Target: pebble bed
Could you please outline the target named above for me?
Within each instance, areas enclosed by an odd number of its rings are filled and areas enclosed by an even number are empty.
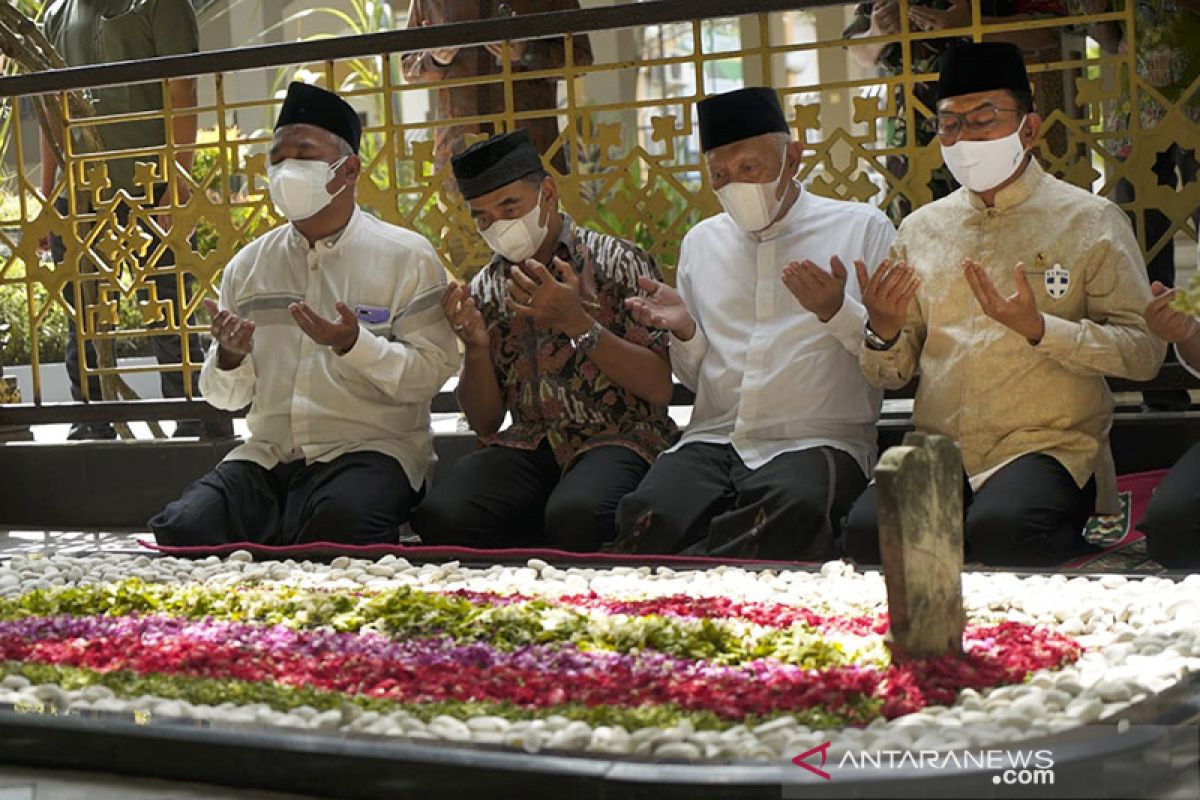
[[[1039,576],[969,573],[963,577],[965,609],[971,623],[1016,622],[1044,627],[1075,639],[1085,650],[1077,662],[1064,668],[1034,672],[1025,683],[983,691],[962,690],[953,706],[935,706],[891,720],[879,718],[862,728],[811,730],[789,716],[752,727],[738,725],[722,730],[698,730],[685,720],[674,726],[628,729],[554,716],[517,722],[491,715],[460,719],[442,715],[426,722],[404,711],[385,714],[349,706],[325,711],[303,706],[284,712],[266,705],[202,705],[153,696],[119,697],[104,685],[71,692],[55,684],[36,685],[0,665],[0,708],[63,714],[127,713],[151,719],[202,720],[215,728],[278,728],[520,748],[527,752],[568,751],[686,761],[779,761],[832,739],[831,758],[846,751],[876,749],[945,750],[1003,745],[1055,733],[1109,718],[1148,696],[1166,690],[1200,666],[1200,574],[1178,581],[1161,578]],[[628,599],[684,595],[745,601],[801,604],[844,615],[872,615],[886,611],[884,583],[878,572],[862,573],[839,561],[826,564],[817,572],[750,572],[730,567],[680,572],[665,568],[559,569],[535,559],[526,565],[468,569],[456,563],[417,566],[390,555],[376,562],[339,557],[328,565],[305,562],[255,562],[249,553],[237,552],[225,559],[192,560],[127,556],[16,558],[0,563],[0,599],[55,587],[101,585],[137,578],[149,584],[191,583],[216,588],[282,585],[307,588],[376,591],[400,587],[497,593],[530,592],[549,597],[590,591],[604,597]]]

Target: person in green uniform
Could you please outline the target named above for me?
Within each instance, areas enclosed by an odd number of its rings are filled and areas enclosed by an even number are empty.
[[[199,48],[196,15],[189,0],[57,0],[46,11],[43,22],[45,34],[69,67],[76,67],[196,52]],[[92,88],[89,92],[97,116],[163,110],[164,102],[161,82]],[[161,147],[166,143],[166,124],[161,118],[98,125],[95,129],[107,150]],[[131,208],[144,195],[145,187],[135,183],[135,166],[138,161],[153,161],[153,155],[105,159],[110,187],[101,194],[105,200],[124,190],[131,199],[115,204],[118,225],[127,225]],[[177,275],[169,271],[175,264],[173,252],[166,250],[153,268],[163,273],[149,276],[159,300],[169,303],[177,323],[182,312]],[[69,321],[66,362],[73,398],[85,399],[80,377],[78,345],[74,321]],[[196,79],[188,78],[169,81],[171,108],[190,108],[196,106]],[[41,147],[43,197],[52,197],[59,170],[49,142],[43,132]],[[153,336],[157,362],[164,365],[181,364],[182,347],[179,336]],[[196,142],[197,115],[183,114],[172,117],[174,141],[178,147]],[[111,424],[73,425],[69,439],[116,438]],[[69,253],[60,237],[52,237],[49,245],[56,264],[77,257],[81,271],[92,269],[81,253]],[[182,371],[170,370],[161,374],[164,397],[185,396]],[[197,436],[202,428],[197,421],[181,421],[176,427],[175,436]],[[192,150],[176,152],[176,162],[185,170],[191,170]],[[199,361],[203,352],[197,336],[188,337],[191,357]],[[86,399],[100,399],[98,380],[91,378]],[[150,227],[144,228],[151,241],[144,253],[153,254],[159,243]],[[178,181],[178,203],[188,200],[187,181]],[[162,201],[167,186],[161,182],[154,187],[155,205]],[[90,199],[82,192],[77,199],[77,210],[87,210]],[[59,212],[65,215],[69,206],[65,195],[55,201]],[[94,349],[89,344],[86,355],[89,368],[96,365]],[[66,287],[68,302],[74,302],[74,286]],[[192,396],[199,396],[193,374]]]

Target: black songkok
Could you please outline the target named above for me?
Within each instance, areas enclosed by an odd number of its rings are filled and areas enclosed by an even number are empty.
[[[283,126],[295,124],[309,124],[329,131],[348,143],[354,152],[358,154],[361,135],[361,122],[356,111],[344,100],[335,94],[316,86],[298,82],[291,82],[275,126],[276,130]]]
[[[539,153],[526,131],[519,129],[510,133],[500,134],[476,143],[452,158],[452,168],[459,190],[465,199],[469,200],[496,190],[517,180],[544,169]]]
[[[1030,92],[1030,84],[1021,50],[1013,44],[1001,42],[984,42],[963,44],[948,50],[943,57],[938,85],[938,100],[963,95],[994,90],[1006,90],[1026,93]]]
[[[764,87],[749,87],[705,98],[697,104],[701,151],[707,152],[721,146],[768,133],[790,133],[789,128],[775,90]]]

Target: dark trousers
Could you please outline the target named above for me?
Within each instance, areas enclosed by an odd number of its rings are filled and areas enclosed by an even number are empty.
[[[495,548],[539,545],[579,552],[592,552],[614,538],[614,519],[619,499],[637,486],[650,465],[632,450],[619,446],[602,446],[583,453],[564,474],[545,441],[536,450],[525,450],[497,445],[481,448],[458,461],[446,475],[439,475],[427,498],[414,513],[413,527],[425,544]]]
[[[184,281],[189,290],[195,282],[194,277],[171,274],[151,275],[149,281],[154,286],[158,300],[170,303],[174,317],[173,322],[178,326],[183,307],[180,299],[188,293],[180,291],[180,282]],[[85,399],[80,370],[79,344],[74,315],[69,315],[65,354],[65,359],[72,398],[78,402]],[[182,339],[177,335],[157,335],[150,338],[159,365],[181,364],[183,351]],[[182,369],[160,372],[162,395],[169,398],[187,396]],[[205,355],[198,335],[187,336],[189,361],[198,366],[191,376],[191,397],[199,397],[198,385],[199,365]],[[60,237],[51,235],[51,255],[56,264],[62,264],[66,256],[65,245]],[[88,383],[88,400],[101,400],[100,381],[93,374]],[[174,252],[167,248],[155,265],[161,269],[175,266]],[[120,226],[128,225],[130,209],[126,203],[119,203],[116,214]],[[98,367],[94,346],[89,342],[86,347],[85,356],[89,371]],[[75,286],[72,282],[64,287],[64,297],[69,304],[76,306]],[[151,238],[147,253],[153,253],[161,242],[148,226],[142,230]],[[68,209],[66,198],[56,200],[56,210],[65,215]],[[90,267],[88,260],[81,256],[78,262],[82,271]]]
[[[1054,566],[1095,549],[1083,537],[1084,528],[1095,507],[1096,489],[1094,478],[1081,490],[1064,466],[1045,454],[1032,454],[1018,458],[994,474],[978,492],[972,492],[964,475],[965,546],[967,559],[995,566],[1030,567]],[[861,564],[879,564],[880,556],[876,486],[872,484],[853,507],[844,526],[844,547],[846,554]]]
[[[175,546],[215,545],[242,541],[273,545],[299,544],[322,541],[350,544],[398,543],[400,525],[408,521],[412,507],[419,499],[398,462],[389,456],[371,451],[345,454],[327,463],[297,461],[280,464],[270,471],[251,461],[225,461],[185,489],[181,497],[148,522],[159,544]]]
[[[672,553],[687,549],[734,556],[774,559],[819,560],[833,556],[836,525],[868,482],[857,462],[844,451],[826,447],[782,454],[757,469],[747,468],[732,446],[696,442],[659,457],[638,489],[622,501],[617,515],[621,541],[637,552]]]
[[[1146,536],[1148,554],[1163,566],[1173,569],[1200,570],[1200,443],[1189,449],[1158,486],[1145,516],[1138,526]]]

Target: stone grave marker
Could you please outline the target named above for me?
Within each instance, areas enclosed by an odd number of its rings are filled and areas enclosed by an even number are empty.
[[[876,469],[881,559],[888,599],[891,649],[895,658],[904,659],[930,657],[961,652],[965,617],[962,598],[963,538],[963,470],[961,456],[956,444],[947,437],[908,433],[902,446],[886,450]]]

